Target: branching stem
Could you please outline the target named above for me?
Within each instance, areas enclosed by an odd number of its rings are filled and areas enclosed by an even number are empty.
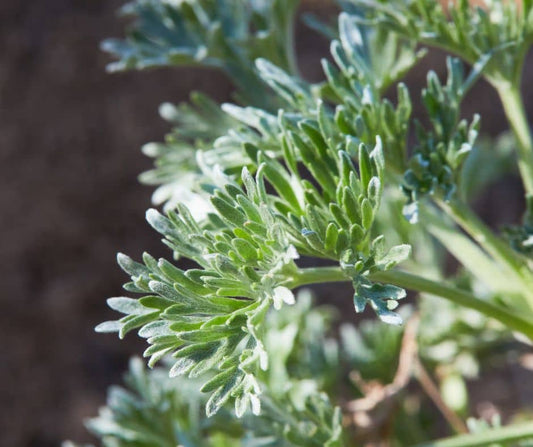
[[[375,272],[368,276],[370,280],[394,285],[411,290],[434,295],[448,300],[465,307],[473,309],[502,323],[511,330],[522,333],[533,340],[533,319],[519,315],[504,307],[479,298],[469,292],[455,288],[444,283],[430,280],[410,273],[395,270],[384,272]],[[302,269],[287,282],[286,286],[292,288],[311,284],[333,282],[352,281],[339,267],[315,267]]]
[[[299,269],[297,275],[294,275],[286,286],[292,289],[298,287],[313,284],[336,282],[345,282],[353,280],[337,266],[331,267],[315,267]]]

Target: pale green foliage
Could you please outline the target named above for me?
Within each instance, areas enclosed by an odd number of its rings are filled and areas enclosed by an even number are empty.
[[[197,200],[202,200],[200,189],[201,175],[196,170],[196,153],[198,149],[209,149],[213,142],[218,136],[227,132],[236,122],[227,114],[222,111],[217,103],[201,93],[192,93],[191,98],[191,104],[182,103],[178,106],[167,103],[161,105],[160,114],[164,119],[176,126],[173,132],[167,135],[164,143],[149,143],[143,146],[143,154],[156,159],[156,168],[140,175],[139,179],[143,183],[151,185],[162,185],[154,192],[152,200],[155,205],[165,204],[165,209],[174,209],[178,203],[192,204]],[[197,213],[202,213],[202,207],[191,207]],[[222,158],[223,154],[218,151],[217,158]],[[228,157],[236,157],[229,152]],[[239,156],[238,167],[242,163]],[[224,165],[231,166],[229,161]]]
[[[390,169],[401,174],[405,168],[407,131],[411,112],[411,103],[406,87],[400,83],[398,87],[398,105],[396,109],[388,99],[381,99],[385,87],[400,77],[423,54],[416,54],[412,46],[394,34],[380,35],[373,33],[361,34],[352,17],[342,13],[340,20],[340,38],[332,43],[331,51],[338,68],[324,59],[323,66],[328,82],[318,86],[312,86],[294,77],[265,59],[258,59],[256,63],[257,75],[274,91],[277,104],[283,104],[287,121],[307,117],[317,120],[319,113],[336,121],[326,135],[330,146],[345,143],[345,136],[350,136],[351,146],[356,149],[360,141],[373,146],[377,135],[381,136]],[[178,122],[176,130],[168,136],[165,144],[151,143],[143,150],[156,159],[157,169],[141,175],[142,182],[163,184],[154,194],[154,203],[159,204],[166,200],[168,209],[173,207],[180,196],[182,202],[196,199],[201,192],[201,166],[196,169],[192,168],[204,162],[211,166],[219,165],[227,172],[239,174],[239,169],[251,161],[242,149],[242,142],[251,142],[266,153],[277,158],[282,155],[277,136],[281,132],[276,115],[262,109],[225,104],[221,107],[226,116],[205,97],[193,97],[193,103],[199,108],[198,112],[185,105],[177,108],[165,105],[165,118]],[[371,49],[384,46],[389,49],[391,56],[390,63],[396,68],[384,71],[379,78],[372,70],[380,64]],[[320,104],[317,100],[320,96],[340,104],[333,110]],[[196,160],[195,148],[202,151],[201,161]],[[241,127],[234,120],[241,122]]]
[[[269,392],[274,395],[282,395],[286,392],[288,380],[297,379],[309,383],[314,382],[317,389],[323,390],[329,394],[334,392],[339,376],[340,359],[338,345],[335,339],[329,336],[331,332],[331,324],[337,316],[333,308],[314,305],[310,291],[306,289],[300,289],[296,296],[296,303],[292,306],[285,308],[283,312],[269,312],[268,317],[269,332],[265,336],[265,348],[269,355],[270,362],[268,370],[261,373],[263,382],[267,383]]]
[[[413,46],[395,34],[374,32],[363,33],[356,23],[356,17],[343,13],[339,19],[339,40],[334,40],[331,45],[331,52],[338,69],[326,60],[322,62],[327,79],[326,94],[339,104],[335,111],[335,120],[343,133],[352,135],[366,144],[378,134],[383,139],[387,161],[391,170],[401,172],[405,165],[408,124],[411,113],[411,103],[406,87],[400,83],[397,88],[398,104],[396,111],[389,99],[382,99],[382,95],[388,86],[402,77],[424,53],[416,53]],[[384,50],[388,53],[389,66],[383,64],[383,58],[376,56]]]
[[[506,82],[513,83],[520,79],[523,61],[529,47],[533,41],[533,1],[523,0],[520,7],[513,1],[485,0],[486,8],[471,6],[469,0],[458,0],[457,5],[446,12],[439,0],[348,0],[354,4],[371,12],[369,20],[378,23],[388,30],[402,34],[415,41],[441,48],[464,59],[472,65],[482,58],[490,55],[491,59],[483,71],[488,80],[494,83]]]
[[[235,82],[238,104],[218,104],[202,94],[192,94],[190,104],[161,106],[161,115],[175,126],[163,143],[149,143],[142,150],[155,159],[155,169],[141,175],[142,182],[158,185],[153,201],[165,205],[165,215],[151,208],[146,218],[172,252],[174,260],[188,259],[190,269],[144,254],[142,264],[120,254],[117,261],[132,280],[123,287],[141,298],[110,297],[108,305],[125,316],[97,326],[99,332],[118,332],[121,338],[134,329],[149,342],[144,354],[151,368],[159,361],[165,367],[148,372],[135,360],[128,381],[130,390],[112,389],[106,409],[88,425],[108,446],[341,446],[350,430],[343,430],[341,409],[329,403],[354,387],[345,380],[347,367],[364,380],[383,387],[394,380],[406,331],[400,324],[412,315],[410,306],[394,311],[408,288],[422,293],[415,343],[417,362],[439,370],[445,403],[458,412],[466,411],[468,400],[463,377],[474,378],[488,351],[502,341],[512,346],[510,330],[532,338],[533,320],[530,304],[533,275],[522,252],[531,254],[533,226],[531,197],[523,225],[507,228],[511,247],[482,223],[463,201],[515,165],[509,156],[514,144],[500,140],[496,154],[486,153],[493,145],[474,146],[481,125],[477,114],[470,122],[461,119],[461,105],[471,86],[483,75],[502,92],[519,84],[524,56],[533,38],[533,2],[525,1],[519,11],[513,2],[495,1],[487,12],[463,1],[446,13],[437,1],[342,1],[337,30],[312,19],[313,26],[331,37],[331,60],[322,60],[325,81],[312,85],[298,75],[293,52],[292,21],[298,2],[255,0],[138,0],[123,9],[138,18],[125,41],[109,40],[103,46],[120,58],[110,70],[193,64],[222,69]],[[380,319],[341,327],[341,350],[330,335],[331,311],[312,308],[308,294],[292,292],[302,285],[335,281],[352,282],[355,312],[371,307]],[[421,98],[428,118],[423,124],[412,118],[411,96],[400,78],[425,54],[416,44],[441,46],[473,65],[468,76],[459,60],[450,58],[446,83],[430,71]],[[427,439],[425,414],[406,403],[398,401],[397,413],[385,416],[396,437],[392,446],[411,445]],[[476,433],[430,445],[477,446],[493,432],[502,445],[531,436],[530,426]],[[519,142],[520,174],[527,175],[527,130],[516,124],[512,126]],[[466,269],[445,279],[444,250],[452,254]],[[309,259],[319,259],[326,267],[302,268]],[[347,404],[345,422],[359,420]],[[385,97],[392,87],[396,93],[395,102]],[[406,379],[417,376],[413,364]]]
[[[332,408],[327,397],[317,392],[323,384],[318,381],[338,371],[336,342],[324,338],[324,331],[329,325],[331,318],[327,309],[312,309],[310,295],[304,291],[298,295],[298,303],[283,313],[270,313],[267,318],[269,329],[265,347],[272,362],[263,379],[268,387],[261,416],[245,417],[240,424],[231,420],[232,414],[224,409],[207,419],[203,410],[207,400],[206,395],[199,390],[201,383],[196,379],[180,377],[169,378],[167,369],[156,368],[148,372],[139,358],[130,361],[130,370],[125,379],[127,388],[113,387],[109,390],[107,406],[101,409],[99,416],[87,422],[88,429],[102,439],[103,445],[111,447],[170,447],[178,445],[201,447],[246,446],[328,446],[333,447],[342,445],[339,409]]]
[[[340,331],[343,356],[352,368],[365,380],[377,380],[384,384],[389,383],[393,380],[397,365],[403,331],[403,326],[398,326],[377,324],[370,321],[364,321],[357,328],[352,325],[348,324],[341,326]]]
[[[471,152],[465,160],[463,166],[458,183],[459,193],[465,200],[470,201],[478,197],[486,187],[496,182],[506,175],[516,175],[517,171],[516,160],[513,154],[516,144],[514,137],[510,132],[505,132],[496,138],[488,138],[482,135],[478,139]]]
[[[446,85],[442,85],[434,72],[428,73],[428,87],[422,93],[425,106],[433,128],[426,131],[420,123],[416,121],[418,144],[409,162],[409,167],[405,173],[402,188],[409,200],[404,209],[404,213],[409,221],[413,223],[418,222],[418,209],[417,202],[426,194],[434,195],[441,199],[448,200],[454,195],[457,189],[457,180],[460,175],[463,162],[472,149],[479,131],[479,116],[476,115],[470,125],[464,120],[459,121],[460,105],[466,92],[473,81],[480,73],[476,70],[465,80],[461,63],[455,59],[448,58],[448,79]]]
[[[182,203],[166,217],[151,209],[147,214],[148,222],[165,237],[165,242],[175,254],[195,261],[200,268],[183,271],[164,260],[157,261],[146,254],[142,265],[123,255],[118,256],[120,265],[133,279],[126,287],[127,291],[148,294],[139,300],[127,298],[110,298],[108,305],[127,315],[117,322],[102,323],[98,331],[119,331],[121,337],[131,330],[140,327],[139,333],[152,345],[145,353],[153,364],[167,354],[172,354],[178,359],[169,371],[171,375],[187,374],[198,376],[214,369],[219,373],[201,388],[213,394],[207,404],[207,415],[214,414],[230,398],[234,396],[237,414],[242,415],[250,403],[255,413],[259,412],[260,387],[256,379],[257,369],[268,369],[268,359],[263,338],[265,315],[271,304],[277,309],[294,303],[294,297],[288,287],[297,271],[295,260],[301,255],[321,257],[339,261],[348,278],[352,278],[356,289],[356,311],[362,311],[367,301],[384,321],[398,325],[402,320],[386,304],[405,296],[403,289],[389,285],[373,284],[365,277],[370,272],[390,269],[408,255],[408,247],[400,246],[386,252],[382,236],[368,242],[375,213],[380,202],[383,162],[380,142],[371,152],[362,144],[358,147],[359,170],[355,167],[348,154],[354,151],[349,140],[345,147],[328,145],[328,132],[333,132],[334,124],[325,113],[319,113],[319,121],[303,120],[292,123],[280,116],[279,126],[284,131],[278,136],[287,167],[249,143],[243,145],[250,160],[254,160],[257,171],[254,179],[246,167],[242,172],[242,187],[225,175],[202,187],[211,192],[210,203],[212,210],[205,219],[196,220]],[[297,165],[298,159],[315,178],[320,188],[301,178]],[[267,193],[265,182],[272,187],[275,194]],[[226,180],[224,188],[215,182]]]
[[[251,102],[255,105],[268,105],[268,98],[264,88],[253,68],[253,61],[258,57],[266,57],[273,62],[286,68],[294,68],[293,55],[288,51],[292,47],[287,43],[292,41],[292,26],[293,16],[299,0],[277,0],[271,1],[253,0],[137,0],[122,7],[123,14],[136,16],[136,21],[125,40],[110,39],[103,42],[103,49],[119,57],[119,61],[111,63],[108,67],[110,71],[122,70],[135,68],[140,69],[168,65],[201,65],[221,69],[228,74],[239,89],[238,96],[247,102]]]
[[[106,407],[102,408],[98,417],[88,421],[87,426],[90,431],[102,438],[103,446],[160,447],[172,447],[180,444],[210,447],[227,446],[229,440],[238,438],[241,434],[241,428],[235,424],[228,424],[227,419],[229,415],[222,413],[215,418],[205,419],[201,410],[205,402],[204,395],[198,390],[198,383],[192,380],[171,380],[166,371],[158,368],[148,372],[140,359],[135,358],[130,361],[130,370],[125,379],[127,389],[117,386],[110,388]]]
[[[505,337],[503,330],[481,314],[463,309],[459,306],[430,296],[425,296],[420,311],[420,321],[418,325],[418,355],[427,364],[446,365],[447,374],[458,373],[470,379],[478,377],[480,365],[488,348],[504,341]],[[364,321],[357,328],[348,324],[341,326],[341,337],[343,357],[365,380],[377,380],[385,384],[391,382],[396,372],[402,338],[405,326],[382,325],[372,321]],[[407,306],[402,311],[402,316],[406,319],[413,318],[413,309]]]

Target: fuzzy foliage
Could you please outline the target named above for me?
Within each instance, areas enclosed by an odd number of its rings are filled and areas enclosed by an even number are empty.
[[[479,117],[461,121],[461,105],[468,90],[482,75],[498,88],[519,83],[523,58],[533,39],[533,2],[488,2],[492,9],[473,8],[464,0],[447,11],[436,1],[395,1],[343,0],[336,30],[311,18],[313,26],[331,37],[331,59],[322,61],[325,81],[313,85],[299,77],[292,48],[293,18],[298,2],[251,0],[136,0],[122,9],[136,18],[125,40],[108,40],[103,47],[118,58],[109,68],[115,70],[173,65],[199,65],[223,70],[236,84],[236,103],[220,105],[202,94],[193,94],[189,104],[163,104],[159,113],[175,127],[162,143],[149,143],[142,151],[155,159],[155,168],[141,175],[142,182],[159,186],[153,198],[156,205],[164,204],[164,214],[151,208],[145,217],[172,252],[173,262],[145,254],[139,263],[120,253],[117,261],[131,279],[123,288],[139,297],[111,297],[107,304],[124,316],[97,326],[98,332],[117,332],[121,338],[134,329],[149,343],[144,355],[153,371],[146,371],[139,360],[132,361],[127,389],[112,388],[107,407],[88,426],[108,446],[193,445],[209,447],[242,446],[342,446],[346,432],[340,408],[332,406],[329,398],[354,387],[342,382],[340,352],[361,380],[379,380],[379,387],[394,380],[406,332],[401,325],[410,308],[395,310],[409,286],[426,293],[419,308],[421,320],[415,342],[417,360],[441,371],[443,388],[459,390],[461,399],[446,397],[446,404],[463,412],[467,406],[463,377],[475,377],[486,348],[510,339],[508,331],[493,325],[487,316],[530,334],[528,301],[533,280],[525,258],[515,252],[531,253],[531,203],[522,227],[509,227],[507,233],[513,250],[460,207],[453,208],[462,198],[486,185],[507,153],[491,157],[475,180],[467,179],[480,152],[474,145],[479,131]],[[355,312],[371,307],[380,320],[341,327],[341,348],[329,335],[330,311],[313,308],[307,295],[294,289],[325,280],[352,282]],[[430,71],[421,99],[428,115],[424,124],[412,118],[411,96],[400,78],[425,54],[418,43],[438,46],[458,55],[473,67],[467,76],[459,60],[449,58],[446,84]],[[398,405],[397,445],[419,443],[425,415],[414,417],[407,405]],[[452,279],[457,289],[442,284],[444,248],[466,268]],[[475,445],[478,428],[472,426],[472,433],[453,445]],[[506,446],[513,431],[495,427],[493,432]],[[309,259],[318,260],[327,267],[303,268]],[[466,313],[459,303],[487,314]],[[437,291],[451,302],[434,302]],[[516,436],[530,437],[528,426]],[[396,100],[385,97],[395,86]],[[410,273],[394,271],[398,264]]]

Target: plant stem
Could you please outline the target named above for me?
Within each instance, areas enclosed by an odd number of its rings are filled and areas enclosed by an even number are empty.
[[[292,8],[291,14],[287,14],[286,23],[282,24],[283,31],[281,34],[281,45],[283,45],[286,61],[286,68],[292,76],[299,77],[299,73],[298,64],[294,40],[294,29],[295,15],[298,7],[299,1],[292,1],[290,5],[285,5],[286,8]],[[284,7],[281,1],[281,7]]]
[[[294,288],[312,284],[335,282],[347,282],[352,280],[350,276],[346,275],[337,265],[333,267],[315,267],[299,269],[297,275],[293,276],[290,281],[286,286],[292,289]]]
[[[490,255],[505,269],[505,273],[515,282],[519,282],[522,286],[521,288],[531,307],[533,310],[533,275],[524,259],[505,242],[496,235],[465,203],[456,199],[449,202],[445,202],[438,200],[435,202],[446,212]]]
[[[372,273],[367,277],[371,280],[394,285],[404,288],[441,297],[460,305],[477,311],[500,322],[511,330],[522,333],[533,340],[533,320],[515,313],[506,308],[478,298],[470,293],[439,282],[432,281],[409,273],[395,270],[396,271],[378,272]],[[316,267],[314,268],[301,269],[285,285],[290,288],[312,284],[329,282],[352,281],[339,267]]]
[[[299,71],[297,58],[295,49],[294,38],[294,25],[292,20],[287,26],[285,49],[287,57],[288,66],[290,73],[294,76],[299,76]]]
[[[504,427],[494,428],[490,430],[479,433],[468,434],[417,445],[416,447],[484,447],[490,445],[501,443],[509,443],[533,437],[533,423],[527,423],[525,424],[516,424]]]
[[[504,108],[507,118],[517,140],[518,146],[518,164],[525,190],[527,195],[533,195],[533,139],[529,125],[527,120],[526,113],[520,89],[520,82],[515,83],[500,83],[496,87]]]
[[[516,252],[505,242],[498,237],[470,208],[463,202],[456,199],[449,202],[437,201],[437,204],[445,211],[477,242],[495,259],[500,261],[504,265],[515,271],[520,270],[525,264]]]
[[[529,290],[524,288],[521,281],[509,281],[509,276],[492,257],[467,235],[452,221],[448,221],[442,213],[436,213],[436,209],[434,210],[420,203],[420,212],[421,218],[428,232],[440,242],[445,249],[449,252],[467,269],[478,279],[488,285],[493,292],[498,293],[520,294],[529,293]]]
[[[406,272],[398,271],[390,271],[388,272],[378,272],[369,276],[369,279],[392,284],[408,289],[439,296],[462,306],[476,310],[485,315],[499,321],[507,327],[512,330],[520,332],[526,335],[533,340],[533,319],[529,319],[517,314],[506,308],[478,298],[474,295],[470,293],[442,283],[426,279]]]

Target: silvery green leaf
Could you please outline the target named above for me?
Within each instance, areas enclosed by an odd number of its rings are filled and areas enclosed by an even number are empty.
[[[149,273],[149,269],[144,266],[144,265],[134,261],[125,254],[119,253],[117,256],[117,261],[121,268],[127,273],[133,277],[147,276]]]
[[[95,328],[95,331],[100,333],[104,333],[119,332],[121,325],[119,321],[107,321],[97,325]]]
[[[355,290],[354,301],[356,312],[363,312],[368,302],[380,319],[387,324],[397,325],[402,324],[402,318],[396,313],[391,311],[397,306],[392,303],[406,296],[406,291],[399,287],[393,285],[372,283],[365,278],[357,277],[354,280],[354,286]]]
[[[376,265],[379,268],[383,270],[388,270],[392,268],[398,264],[408,259],[411,253],[411,246],[406,244],[401,244],[403,245],[393,246],[384,256],[377,260]]]
[[[141,305],[138,300],[133,299],[124,297],[115,297],[107,299],[108,306],[112,309],[127,315],[131,314],[140,315],[152,312],[154,309],[149,309]]]
[[[367,301],[368,300],[364,297],[359,296],[357,293],[354,296],[354,300],[355,312],[360,313],[364,311],[366,307]]]
[[[372,300],[387,300],[391,299],[396,300],[400,299],[405,298],[406,294],[405,290],[399,287],[389,284],[385,285],[381,284],[374,284],[370,285],[361,285],[358,289],[367,299]]]
[[[402,317],[398,313],[390,311],[387,304],[382,301],[376,300],[371,300],[370,303],[378,316],[383,322],[392,325],[402,325],[403,321]]]

